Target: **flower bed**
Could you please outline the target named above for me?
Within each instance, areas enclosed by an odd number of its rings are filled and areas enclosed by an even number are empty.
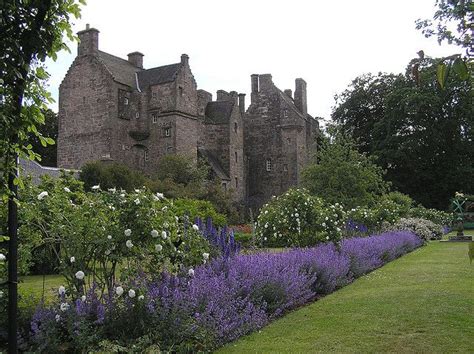
[[[93,288],[83,297],[73,302],[66,299],[64,292],[59,296],[60,302],[52,308],[38,308],[31,323],[32,334],[28,341],[32,345],[26,349],[47,351],[68,350],[84,351],[92,349],[105,350],[144,350],[198,351],[212,349],[262,327],[270,321],[288,311],[335,290],[349,283],[354,279],[422,245],[423,241],[412,232],[400,231],[362,238],[345,239],[337,246],[330,243],[307,249],[296,249],[280,253],[263,253],[218,258],[195,268],[192,273],[187,272],[174,276],[164,273],[157,277],[142,275],[114,293],[99,299]]]

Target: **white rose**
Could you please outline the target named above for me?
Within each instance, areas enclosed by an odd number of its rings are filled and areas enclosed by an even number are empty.
[[[101,189],[100,188],[100,183],[99,185],[95,185],[90,188],[94,191]]]
[[[131,240],[127,240],[126,243],[126,245],[129,249],[133,247],[133,244]]]
[[[116,188],[109,188],[108,191],[112,193],[115,193],[116,192]]]
[[[199,229],[198,225],[194,224],[192,225],[194,226],[192,226],[195,231],[198,231]]]
[[[158,237],[159,234],[157,230],[152,230],[151,232],[151,236],[155,238]]]
[[[68,187],[64,187],[64,191],[68,193],[72,192],[71,191]]]
[[[124,290],[121,286],[118,286],[115,291],[118,296],[121,296],[123,294]]]
[[[86,295],[82,295],[81,298],[81,299],[84,303],[86,300]]]
[[[165,239],[167,238],[167,232],[166,231],[162,231],[162,238]]]
[[[0,253],[0,262],[2,262],[6,260],[6,256],[4,254]]]
[[[107,237],[108,240],[111,240],[112,238],[111,234],[110,236],[109,234]]]
[[[84,279],[85,275],[83,271],[79,271],[75,273],[75,277],[79,280],[80,280]]]
[[[4,294],[4,292],[2,291],[0,291],[0,298],[3,298]]]
[[[59,314],[56,314],[55,318],[56,322],[59,322],[61,318]]]
[[[40,193],[37,197],[38,200],[42,200],[44,198],[48,196],[48,192],[44,191]]]
[[[163,199],[164,198],[164,194],[162,193],[156,193],[156,197],[159,199]]]
[[[58,290],[59,295],[64,295],[66,292],[66,290],[64,286],[60,286]]]
[[[140,301],[144,299],[144,295],[139,295],[138,297],[138,301],[139,299]]]
[[[127,237],[131,235],[132,232],[131,229],[126,229],[124,232],[125,236],[127,236]]]
[[[209,258],[209,253],[203,253],[203,258],[204,260],[208,260]]]
[[[168,207],[166,206],[165,206],[161,209],[163,212],[167,211]]]
[[[71,257],[70,258],[70,262],[73,263],[75,262],[75,257],[73,256]]]
[[[128,294],[130,298],[134,298],[136,295],[135,291],[132,289],[130,289],[128,293]]]
[[[188,275],[192,277],[193,276],[194,276],[195,271],[193,270],[195,269],[191,268],[188,270]]]
[[[136,205],[139,205],[140,204],[140,200],[137,198],[138,199],[134,199],[136,200],[134,201]]]
[[[70,305],[67,303],[61,303],[60,306],[60,310],[63,312],[67,311],[69,309]]]
[[[158,252],[162,251],[163,248],[161,244],[156,244],[155,246],[155,250]]]

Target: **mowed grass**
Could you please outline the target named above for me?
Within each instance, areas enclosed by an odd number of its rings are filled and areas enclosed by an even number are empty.
[[[370,353],[388,352],[397,353],[474,353],[474,264],[470,264],[468,254],[468,243],[431,242],[430,244],[388,264],[381,268],[357,280],[352,284],[312,304],[290,313],[272,323],[258,332],[245,337],[220,349],[219,353],[282,353],[347,352]]]

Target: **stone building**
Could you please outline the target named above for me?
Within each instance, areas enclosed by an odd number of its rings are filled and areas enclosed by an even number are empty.
[[[317,122],[306,113],[306,83],[298,78],[294,100],[289,92],[283,93],[274,86],[270,75],[252,75],[252,95],[250,108],[245,112],[245,94],[218,90],[215,102],[210,93],[199,89],[190,68],[188,55],[183,54],[178,63],[147,69],[143,67],[143,54],[139,52],[128,53],[128,61],[99,50],[99,33],[97,29],[87,27],[78,33],[80,40],[77,55],[59,88],[58,167],[78,170],[87,162],[99,160],[119,161],[150,175],[157,169],[159,159],[168,154],[178,154],[190,157],[196,161],[199,156],[206,159],[225,189],[232,190],[234,200],[257,208],[272,195],[279,194],[299,181],[301,169],[308,160],[308,154],[317,132]]]

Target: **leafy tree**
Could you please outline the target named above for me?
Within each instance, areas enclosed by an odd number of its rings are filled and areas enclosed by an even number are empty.
[[[303,186],[307,188],[311,194],[322,198],[329,203],[342,203],[346,208],[351,208],[373,204],[378,197],[387,191],[389,186],[383,179],[383,170],[374,163],[374,159],[364,154],[358,152],[352,141],[342,136],[337,136],[333,141],[328,143],[323,146],[318,156],[318,163],[314,163],[308,166],[303,172]]]
[[[17,177],[17,155],[34,159],[38,157],[28,142],[29,137],[32,133],[45,145],[54,143],[52,139],[43,137],[37,127],[45,121],[40,109],[46,109],[46,103],[52,100],[43,83],[48,77],[44,67],[44,61],[48,56],[55,59],[58,51],[68,48],[63,41],[64,32],[71,40],[75,39],[70,24],[71,17],[80,17],[80,5],[74,0],[3,0],[1,4],[0,23],[0,32],[2,36],[0,43],[0,155],[2,159],[1,191],[3,200],[8,198],[8,221],[9,251],[8,255],[9,277],[9,352],[16,352],[17,312],[17,203],[17,185],[22,183]]]
[[[32,146],[32,150],[40,156],[38,159],[43,166],[56,167],[57,165],[57,145],[55,144],[44,146],[41,139],[36,136],[31,136],[29,140]],[[44,116],[44,125],[39,126],[38,130],[43,137],[47,137],[52,139],[56,141],[58,134],[58,116],[55,112],[50,109],[45,109],[42,113]]]
[[[414,80],[409,69],[404,75],[381,74],[375,75],[365,75],[354,80],[350,87],[337,97],[337,106],[333,112],[332,119],[343,131],[352,135],[360,151],[378,156],[377,163],[387,171],[386,178],[393,183],[395,189],[410,196],[416,201],[427,207],[446,209],[449,199],[457,190],[472,191],[473,185],[469,181],[474,179],[474,162],[473,123],[474,115],[471,91],[471,82],[459,79],[456,75],[447,77],[445,89],[441,89],[436,80],[436,59],[425,58],[422,60],[416,59],[409,64],[408,68],[412,68],[415,61],[420,64],[419,80]],[[377,99],[372,99],[375,94],[379,95]]]

